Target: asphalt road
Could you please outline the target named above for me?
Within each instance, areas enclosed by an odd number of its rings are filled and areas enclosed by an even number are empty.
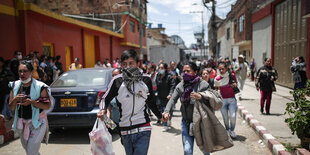
[[[91,129],[89,128],[85,128],[83,129],[70,129],[60,130],[54,133],[50,133],[50,141],[48,145],[42,143],[40,151],[41,155],[78,155],[91,154],[88,134]],[[148,155],[159,155],[164,154],[175,155],[179,155],[183,154],[183,150],[182,146],[180,125],[181,119],[181,114],[179,110],[180,103],[178,103],[172,119],[172,125],[171,129],[166,132],[162,132],[162,126],[156,124],[156,120],[153,118],[152,124],[153,128],[152,132],[150,145]],[[236,130],[237,137],[234,141],[234,146],[228,149],[221,151],[213,153],[211,155],[228,155],[226,154],[235,155],[271,155],[271,154],[267,147],[263,144],[258,143],[259,138],[248,124],[238,115],[237,119]],[[1,147],[0,148],[0,155],[20,155],[25,154],[24,150],[22,147],[19,138]],[[123,155],[125,154],[123,146],[121,145],[119,136],[117,134],[113,134],[113,145],[116,155]],[[194,149],[194,154],[197,155],[203,154],[196,145]],[[221,121],[222,122],[221,114],[218,110],[216,114]]]

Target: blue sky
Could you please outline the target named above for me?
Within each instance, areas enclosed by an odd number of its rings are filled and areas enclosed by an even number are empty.
[[[204,24],[205,34],[205,39],[207,42],[207,24],[209,20],[211,15],[210,11],[205,8],[202,3],[202,0],[148,0],[148,22],[151,23],[153,28],[157,28],[157,24],[162,24],[165,29],[165,33],[169,36],[174,35],[178,35],[184,40],[187,47],[192,43],[196,43],[196,39],[194,37],[194,32],[201,31],[202,27],[202,22],[201,13],[189,13],[195,11],[203,11]],[[231,10],[230,6],[236,2],[236,0],[217,0],[217,6],[216,13],[220,18],[225,18],[226,14]],[[208,6],[212,6],[209,3]]]

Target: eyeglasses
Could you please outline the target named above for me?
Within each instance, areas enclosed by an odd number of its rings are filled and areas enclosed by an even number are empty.
[[[18,73],[25,73],[29,72],[29,70],[18,70]]]

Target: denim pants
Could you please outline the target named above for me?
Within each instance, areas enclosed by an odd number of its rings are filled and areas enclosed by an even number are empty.
[[[183,145],[184,155],[193,155],[194,138],[194,136],[190,136],[189,133],[189,123],[188,123],[182,118],[181,124],[182,136],[182,141]],[[204,155],[211,155],[208,153],[204,153]]]
[[[3,108],[2,113],[7,119],[12,118],[12,113],[10,109],[9,108],[8,104],[9,94],[6,94],[5,97],[4,104]]]
[[[245,80],[242,80],[239,76],[237,79],[238,83],[238,87],[240,91],[240,93],[238,93],[238,96],[241,97],[242,95],[243,88],[245,83]]]
[[[167,99],[159,99],[160,105],[160,109],[161,113],[163,113],[169,100]],[[173,113],[173,108],[171,108],[169,112],[170,116],[169,120],[171,120]],[[168,126],[168,123],[167,122],[163,122],[163,126]]]
[[[121,136],[124,148],[125,148],[126,155],[147,155],[148,153],[149,144],[151,135],[151,131],[144,131],[142,132],[141,132],[133,134],[123,135]]]
[[[236,116],[237,106],[237,102],[235,98],[227,98],[223,99],[223,105],[221,109],[221,112],[223,117],[224,123],[226,130],[234,131],[236,122]]]

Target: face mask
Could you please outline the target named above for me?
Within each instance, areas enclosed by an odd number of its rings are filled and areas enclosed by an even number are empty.
[[[207,68],[207,71],[210,72],[211,72],[212,69],[211,68]]]
[[[17,59],[20,60],[22,59],[22,55],[18,55]]]
[[[158,73],[162,75],[165,75],[165,70],[159,70]]]
[[[191,81],[195,79],[197,77],[195,75],[187,74],[189,73],[184,73],[182,76],[184,81]]]
[[[23,84],[26,84],[30,82],[32,78],[31,79],[31,75],[29,78],[23,81],[24,80],[20,79]]]

